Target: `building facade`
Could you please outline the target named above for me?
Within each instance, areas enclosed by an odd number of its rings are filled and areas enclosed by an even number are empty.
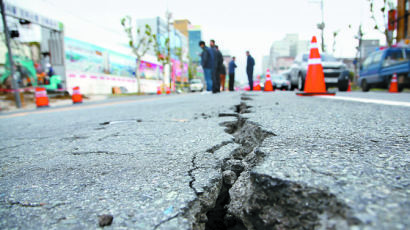
[[[152,33],[156,34],[157,41],[156,41],[162,54],[167,55],[166,41],[169,37],[171,65],[171,68],[164,68],[164,81],[167,85],[169,83],[173,90],[177,84],[188,81],[188,65],[187,67],[188,59],[188,38],[170,23],[159,17],[152,18],[138,19],[136,23],[138,28],[142,29],[147,25],[151,26]],[[148,54],[156,57],[155,49],[149,49]],[[180,51],[182,54],[180,55]]]
[[[286,34],[284,38],[281,40],[273,42],[272,47],[271,45],[269,57],[265,59],[264,67],[268,67],[272,73],[280,72],[289,68],[291,63],[290,64],[290,60],[294,61],[293,60],[297,55],[301,53],[308,52],[309,46],[309,41],[305,40],[299,40],[299,34]]]
[[[179,31],[187,38],[189,37],[188,34],[189,27],[190,27],[191,25],[190,21],[186,19],[181,19],[183,20],[175,20],[173,24],[175,28]]]
[[[362,58],[363,60],[371,53],[375,51],[380,48],[380,41],[376,39],[365,39],[367,40],[362,40],[361,49],[360,53],[361,51]]]
[[[200,55],[202,51],[200,47],[199,48],[199,43],[202,39],[202,34],[200,26],[191,26],[188,31],[189,45],[189,56],[192,62],[198,64],[200,63]]]
[[[170,41],[171,55],[171,59],[179,60],[176,50],[181,47],[183,53],[182,57],[186,57],[188,53],[188,38],[184,35],[178,30],[170,23],[168,24],[166,21],[159,17],[152,18],[137,19],[137,27],[141,29],[145,27],[145,25],[149,25],[152,29],[152,33],[156,34],[157,40],[156,42],[160,45],[160,50],[161,48],[165,54],[166,49],[165,45],[165,41],[168,37]],[[150,54],[155,56],[155,51],[152,49],[148,51]],[[185,59],[180,61],[186,61]]]

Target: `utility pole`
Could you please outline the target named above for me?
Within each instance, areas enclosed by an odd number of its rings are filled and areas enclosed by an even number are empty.
[[[318,23],[317,26],[318,29],[321,30],[321,48],[322,52],[325,52],[325,48],[324,35],[324,30],[325,26],[324,19],[324,4],[323,0],[320,0],[321,16],[321,23]],[[315,3],[320,3],[317,1],[310,1],[308,2]]]
[[[170,73],[169,80],[169,87],[172,88],[172,71],[171,54],[171,49],[169,48],[171,44],[170,33],[170,22],[172,17],[172,13],[167,9],[166,13],[165,14],[167,22],[167,30],[169,42],[167,49],[167,53],[169,62],[169,75]]]
[[[357,83],[358,78],[357,80],[358,72],[359,74],[361,69],[362,53],[362,40],[363,34],[362,29],[362,25],[360,24],[358,29],[358,33],[356,37],[355,35],[355,38],[358,39],[358,45],[357,49],[358,53],[357,54],[358,58],[357,63],[357,68],[355,76],[355,83]]]
[[[324,34],[325,23],[324,22],[324,13],[323,0],[321,0],[321,17],[322,21],[320,25],[318,25],[318,27],[321,31],[321,46],[322,52],[325,52]]]
[[[14,94],[16,104],[17,108],[21,108],[21,104],[20,97],[18,90],[18,85],[15,78],[14,62],[13,61],[12,51],[10,45],[10,36],[6,20],[4,3],[3,0],[0,0],[0,4],[2,17],[3,24],[5,37],[6,39],[6,44],[8,51],[8,57],[10,65],[10,71],[12,79],[12,87]]]

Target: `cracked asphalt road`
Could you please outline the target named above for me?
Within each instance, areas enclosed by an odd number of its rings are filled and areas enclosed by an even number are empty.
[[[306,226],[342,229],[409,229],[410,223],[406,217],[410,215],[409,182],[409,127],[410,109],[405,107],[330,100],[322,98],[301,98],[286,92],[264,93],[253,92],[244,96],[238,93],[224,93],[216,95],[193,94],[173,97],[156,97],[143,101],[133,101],[58,111],[27,114],[23,116],[8,117],[0,120],[1,137],[0,142],[0,228],[43,229],[87,229],[98,228],[98,216],[108,214],[114,217],[110,229],[204,229],[211,217],[205,214],[215,206],[222,190],[229,190],[230,200],[225,214],[238,222],[237,229],[274,229],[279,227],[297,229]],[[378,94],[374,97],[389,100],[394,96]],[[320,204],[312,203],[306,207],[306,201],[323,200]],[[400,93],[400,101],[409,101]],[[271,135],[261,135],[261,130]],[[293,210],[304,210],[300,214]],[[236,124],[231,127],[222,124]]]
[[[239,102],[239,97],[235,95],[227,96],[220,100],[214,95],[194,95],[190,97],[160,97],[156,100],[146,101],[82,109],[80,110],[35,114],[19,117],[3,119],[0,124],[1,134],[0,163],[1,167],[0,182],[0,228],[45,229],[90,229],[98,226],[97,215],[110,214],[114,216],[112,227],[116,228],[153,229],[170,218],[181,214],[196,196],[190,185],[192,178],[189,174],[194,156],[205,152],[211,147],[230,140],[231,136],[225,133],[219,123],[223,120],[217,116],[219,112],[229,111],[230,107]],[[176,229],[190,228],[188,222],[181,218],[176,225]],[[201,183],[200,178],[194,183]]]

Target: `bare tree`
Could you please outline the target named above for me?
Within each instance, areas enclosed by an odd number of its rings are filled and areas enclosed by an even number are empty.
[[[151,38],[155,41],[157,41],[154,44],[154,50],[156,54],[157,59],[161,64],[163,67],[163,73],[164,79],[163,77],[163,82],[164,86],[166,84],[165,79],[165,71],[166,65],[170,64],[171,58],[171,52],[170,41],[169,37],[164,40],[162,44],[157,38],[158,37],[154,34],[152,34]]]
[[[339,30],[335,31],[333,33],[333,39],[332,50],[333,54],[335,54],[336,48],[336,39],[339,33]]]
[[[383,0],[383,4],[380,9],[380,13],[382,14],[383,18],[383,22],[380,22],[377,20],[375,8],[374,4],[375,0],[368,0],[370,7],[371,17],[375,24],[374,29],[380,32],[385,35],[387,46],[391,46],[393,42],[393,36],[392,32],[388,30],[388,22],[387,17],[388,19],[388,10],[386,9],[395,9],[393,1],[389,0]]]
[[[132,51],[137,57],[137,64],[135,72],[136,74],[137,82],[138,86],[137,87],[137,91],[140,95],[141,91],[140,78],[139,66],[140,68],[141,61],[144,56],[149,50],[151,47],[154,40],[153,41],[152,31],[151,27],[147,24],[145,26],[145,30],[142,32],[139,27],[138,29],[137,27],[137,33],[135,37],[134,38],[133,31],[132,20],[130,16],[125,17],[121,19],[121,24],[123,27],[128,37],[129,41],[129,45],[132,49]]]

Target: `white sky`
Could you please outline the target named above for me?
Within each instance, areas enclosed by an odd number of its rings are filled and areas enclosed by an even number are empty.
[[[298,33],[300,39],[310,40],[313,35],[317,36],[320,42],[320,31],[316,29],[316,24],[321,21],[320,0],[208,0],[202,1],[194,0],[42,0],[5,0],[21,7],[31,10],[58,20],[64,23],[66,35],[75,38],[101,45],[112,43],[113,40],[121,42],[126,41],[125,35],[120,24],[120,18],[128,14],[134,19],[160,16],[164,17],[167,8],[173,13],[173,19],[189,19],[192,24],[201,26],[204,40],[208,43],[209,39],[215,39],[222,50],[229,50],[231,55],[237,56],[237,75],[241,80],[245,80],[245,51],[249,49],[256,62],[255,74],[262,74],[262,56],[267,55],[273,41],[280,40],[288,33]],[[335,57],[354,57],[357,43],[354,39],[359,23],[364,25],[365,39],[383,39],[383,35],[371,29],[375,26],[370,18],[369,4],[367,0],[324,0],[325,36],[325,44],[330,51],[333,41],[332,35],[333,31],[339,31],[339,35],[336,41],[336,48]],[[353,29],[347,28],[350,23]]]

